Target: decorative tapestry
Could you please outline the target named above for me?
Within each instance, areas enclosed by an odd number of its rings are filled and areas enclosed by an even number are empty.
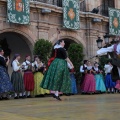
[[[80,22],[79,9],[79,5],[78,0],[63,0],[63,25],[64,23],[63,27],[70,29],[76,29],[74,30],[79,29],[80,29]]]
[[[109,34],[114,35],[120,35],[120,10],[118,9],[109,8]]]
[[[7,0],[7,9],[8,15],[7,13],[8,18],[8,22],[16,23],[21,24],[29,24],[30,14],[30,7],[29,0]]]

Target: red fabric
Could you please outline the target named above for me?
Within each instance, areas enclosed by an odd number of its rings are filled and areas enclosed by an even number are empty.
[[[47,64],[49,68],[50,65],[56,57],[57,51],[57,49],[55,49],[55,52],[53,57],[52,57],[48,60],[48,64]]]
[[[25,90],[28,91],[33,91],[34,89],[34,76],[32,72],[25,72],[23,78],[24,78],[24,82]]]
[[[49,59],[48,62],[48,66],[50,66],[50,65],[53,61],[55,58],[56,57],[53,57]]]
[[[74,73],[75,71],[74,67],[73,69],[70,69],[70,72]]]

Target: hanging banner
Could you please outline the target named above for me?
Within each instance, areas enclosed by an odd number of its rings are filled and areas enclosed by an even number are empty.
[[[79,7],[80,9],[79,5],[78,0],[63,0],[63,27],[70,29],[76,29],[74,30],[79,29],[80,29],[80,19],[79,12],[80,11]]]
[[[118,9],[109,8],[109,34],[114,35],[120,35],[120,10]]]
[[[30,7],[29,0],[7,0],[7,12],[8,22],[16,23],[21,24],[29,24],[30,14]]]

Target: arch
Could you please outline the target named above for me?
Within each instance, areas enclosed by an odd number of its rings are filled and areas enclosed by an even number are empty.
[[[0,34],[5,33],[13,33],[17,34],[23,38],[29,47],[32,54],[35,38],[34,40],[33,38],[30,34],[26,34],[28,33],[22,31],[18,29],[13,28],[10,28],[6,29],[0,30]]]
[[[62,32],[59,36],[61,37],[58,39],[70,39],[74,41],[79,44],[82,44],[84,48],[86,48],[86,44],[84,40],[83,41],[82,37],[77,34],[76,35],[74,34],[75,35],[68,33],[70,32]],[[57,37],[57,33],[55,33],[50,39],[50,40],[53,44],[53,45],[58,41]]]

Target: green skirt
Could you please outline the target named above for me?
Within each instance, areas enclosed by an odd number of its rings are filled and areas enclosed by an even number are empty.
[[[40,85],[42,88],[50,90],[57,91],[65,93],[71,93],[71,83],[70,74],[68,69],[66,60],[56,58],[51,64],[49,68],[45,74],[43,79]]]
[[[23,78],[21,72],[14,72],[14,70],[11,76],[11,81],[13,85],[14,91],[18,93],[20,92],[24,92],[25,91]]]

